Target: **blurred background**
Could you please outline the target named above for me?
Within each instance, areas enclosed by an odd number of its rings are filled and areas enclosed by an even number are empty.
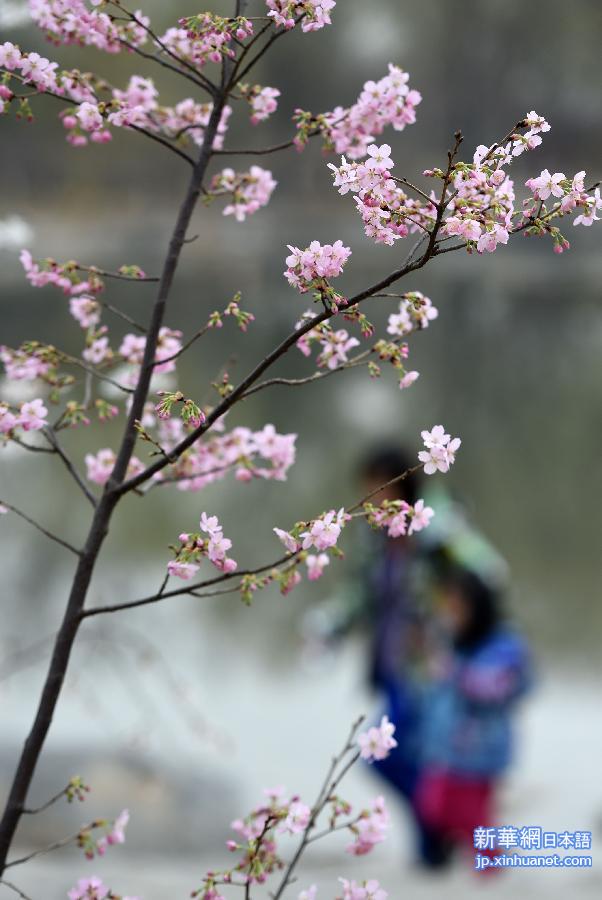
[[[202,509],[219,516],[240,564],[271,559],[276,549],[271,529],[357,499],[355,468],[366,448],[381,440],[399,440],[419,450],[419,430],[441,421],[464,444],[445,486],[509,563],[512,574],[511,609],[537,657],[538,684],[521,720],[519,758],[505,788],[503,818],[511,823],[594,831],[594,852],[602,833],[600,682],[600,392],[602,324],[599,233],[566,226],[571,251],[556,257],[550,243],[518,238],[488,258],[445,255],[402,287],[429,295],[441,313],[431,329],[411,339],[411,365],[422,373],[417,385],[402,395],[390,376],[373,383],[362,370],[298,391],[275,387],[238,406],[227,423],[298,433],[298,458],[287,483],[238,484],[228,479],[197,494],[156,490],[143,502],[130,496],[119,510],[92,586],[90,603],[122,602],[151,592],[160,582],[173,536],[195,527]],[[128,843],[91,868],[74,849],[25,866],[17,882],[36,898],[62,898],[77,877],[97,871],[118,890],[154,900],[187,896],[207,867],[220,865],[229,821],[255,803],[263,785],[284,784],[308,798],[316,791],[332,752],[342,743],[353,716],[373,709],[364,687],[362,638],[346,642],[337,653],[309,666],[301,635],[304,613],[334,592],[346,564],[341,562],[316,585],[304,585],[286,599],[269,589],[248,610],[234,597],[203,601],[186,598],[84,625],[30,800],[37,806],[79,771],[95,790],[84,808],[55,808],[21,830],[20,849],[40,847],[97,815],[115,816],[125,804],[132,812]],[[403,0],[338,0],[331,27],[312,35],[291,34],[263,59],[252,80],[282,90],[279,113],[249,134],[247,110],[235,110],[226,146],[265,146],[289,138],[293,109],[326,110],[353,103],[366,80],[384,76],[389,60],[410,71],[410,85],[423,93],[417,125],[382,137],[392,145],[397,174],[419,180],[422,169],[442,164],[456,128],[465,133],[464,158],[500,137],[531,108],[553,125],[541,148],[518,159],[512,170],[517,187],[543,168],[600,177],[602,7],[594,0],[507,0],[413,3]],[[157,274],[188,173],[179,160],[137,134],[115,133],[111,145],[74,149],[67,145],[54,104],[36,100],[34,125],[3,118],[0,145],[0,343],[12,346],[33,337],[78,354],[82,336],[61,293],[29,288],[18,261],[18,250],[112,269],[129,262]],[[222,217],[220,206],[198,210],[173,293],[167,324],[191,334],[238,290],[258,321],[245,337],[227,327],[196,344],[180,365],[179,387],[193,397],[210,399],[210,384],[227,358],[234,382],[287,333],[308,304],[281,278],[287,245],[341,239],[354,250],[340,287],[353,293],[397,267],[403,247],[375,247],[365,237],[351,200],[336,194],[318,145],[310,145],[300,158],[293,151],[259,160],[280,182],[271,204],[242,225]],[[0,641],[0,795],[6,786],[33,712],[71,574],[71,560],[14,517],[0,522],[3,605]],[[394,899],[481,895],[469,872],[460,868],[442,879],[413,871],[404,812],[392,796],[393,837],[366,860],[341,859],[338,841],[316,845],[303,880],[334,894],[337,874],[378,877]],[[54,461],[4,449],[0,459],[0,494],[76,543],[85,534],[90,510]],[[21,5],[0,2],[0,36],[123,85],[134,71],[154,77],[166,104],[188,95],[187,85],[126,58],[49,47],[19,13]],[[602,879],[596,865],[586,872],[511,872],[486,888],[494,896],[599,897]],[[70,451],[80,460],[88,449],[117,445],[118,423],[67,435]],[[109,285],[107,299],[137,318],[144,317],[153,287]],[[190,2],[144,3],[157,31],[200,9]],[[361,770],[349,782],[348,797],[362,804],[381,787]],[[281,363],[280,375],[309,374],[309,364],[298,353]],[[387,313],[367,305],[368,316],[382,326]],[[264,3],[252,2],[250,14],[262,14]]]

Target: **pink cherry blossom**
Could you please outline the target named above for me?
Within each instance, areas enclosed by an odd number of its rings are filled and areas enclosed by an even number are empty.
[[[7,404],[3,403],[0,403],[0,434],[9,434],[19,423],[17,415],[11,411]]]
[[[369,761],[385,759],[389,754],[390,750],[396,747],[397,743],[393,736],[396,727],[389,720],[387,716],[383,716],[380,725],[372,727],[358,736],[358,743],[360,747],[360,756]]]
[[[280,91],[271,87],[263,87],[251,96],[249,100],[253,113],[251,117],[251,123],[257,124],[268,119],[270,115],[276,111],[278,104],[277,99],[280,95]]]
[[[76,116],[81,127],[86,131],[94,131],[103,127],[103,118],[97,105],[86,101],[79,105],[76,112]]]
[[[80,879],[75,887],[70,890],[67,895],[70,900],[105,900],[109,894],[109,890],[98,877],[93,876],[89,878]]]
[[[356,856],[362,856],[371,852],[376,845],[386,839],[389,823],[389,816],[383,796],[379,796],[373,802],[369,810],[364,810],[352,830],[354,834],[354,841],[346,847],[346,852]]]
[[[297,834],[303,832],[306,828],[309,822],[311,814],[310,808],[305,804],[299,801],[290,803],[288,814],[282,825],[281,830],[292,834]]]
[[[309,554],[306,558],[306,563],[308,572],[307,576],[310,581],[318,580],[322,575],[326,566],[331,562],[327,554],[323,553],[318,555]]]
[[[289,552],[296,553],[300,548],[300,544],[290,533],[285,531],[282,529],[274,527],[273,530],[277,537]]]
[[[438,317],[438,310],[433,304],[431,300],[420,292],[407,292],[400,301],[399,312],[389,315],[387,332],[396,337],[403,337],[415,330],[421,330],[427,328],[430,322]]]
[[[344,365],[348,362],[348,352],[361,344],[356,337],[350,337],[348,333],[345,329],[340,329],[336,331],[329,331],[325,333],[320,343],[322,350],[318,358],[318,365],[327,367],[332,370]]]
[[[342,529],[347,519],[347,516],[342,507],[338,512],[332,510],[315,520],[311,525],[308,531],[304,532],[301,536],[303,540],[302,547],[305,551],[313,546],[320,552],[336,545]]]
[[[437,425],[430,431],[421,431],[426,450],[419,452],[418,457],[423,466],[425,474],[433,474],[437,471],[446,473],[455,460],[455,453],[462,443],[459,438],[450,439],[450,435],[446,434],[443,426]]]
[[[86,296],[72,297],[69,302],[69,306],[71,314],[78,322],[82,328],[88,329],[96,325],[100,322],[100,307],[97,301],[90,297]]]
[[[336,0],[266,0],[268,8],[268,16],[272,18],[276,25],[289,29],[293,28],[297,17],[302,15],[301,26],[303,32],[315,31],[331,23],[330,13],[336,4]]]
[[[298,896],[298,900],[316,900],[317,894],[317,887],[315,884],[300,892]]]
[[[22,427],[24,431],[35,431],[40,430],[47,425],[47,419],[48,411],[41,399],[36,399],[23,403],[20,408],[20,412],[18,418],[18,424]]]
[[[400,380],[399,385],[400,389],[406,389],[410,387],[419,377],[419,372],[415,370],[406,372]]]
[[[429,526],[431,520],[434,515],[434,511],[431,507],[427,506],[426,507],[423,499],[417,500],[412,509],[408,534],[411,534],[420,531]]]
[[[342,273],[344,266],[351,254],[350,248],[344,246],[341,240],[337,240],[334,244],[321,245],[318,241],[312,241],[308,248],[303,250],[289,245],[290,254],[286,259],[287,270],[283,273],[290,284],[298,289],[302,294],[319,286],[323,279],[333,278],[338,276]]]
[[[83,359],[92,364],[97,365],[112,355],[109,343],[109,339],[106,335],[93,340],[91,344],[83,350],[82,355]]]
[[[594,196],[588,198],[585,202],[585,212],[577,216],[573,222],[574,226],[581,225],[588,227],[592,225],[594,221],[598,221],[601,219],[596,214],[598,210],[602,209],[602,200],[599,186],[594,190]]]
[[[566,179],[565,173],[556,173],[552,176],[548,169],[544,169],[538,177],[529,179],[525,184],[533,193],[534,197],[539,200],[545,200],[552,195],[556,197],[563,197],[564,191],[562,184]]]
[[[215,196],[226,195],[231,195],[231,202],[222,210],[225,216],[233,215],[238,222],[243,222],[246,218],[268,204],[277,183],[273,178],[271,172],[256,165],[252,165],[249,171],[237,173],[231,168],[224,169],[214,177],[211,183],[212,192]]]

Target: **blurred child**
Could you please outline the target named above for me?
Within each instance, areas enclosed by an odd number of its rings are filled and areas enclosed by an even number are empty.
[[[525,693],[529,683],[529,663],[526,642],[502,620],[499,593],[481,577],[468,569],[457,566],[448,569],[440,577],[440,607],[436,616],[447,639],[445,652],[432,663],[432,677],[424,692],[419,744],[420,770],[413,799],[413,807],[424,834],[423,855],[425,863],[433,865],[445,863],[457,847],[473,848],[473,830],[479,826],[491,826],[495,819],[495,794],[499,778],[509,765],[512,753],[512,721],[517,700]]]

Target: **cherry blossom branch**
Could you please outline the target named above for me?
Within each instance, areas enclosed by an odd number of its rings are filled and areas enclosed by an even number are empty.
[[[86,266],[77,264],[72,267],[78,271],[86,272],[90,274],[97,275],[102,278],[106,278],[136,283],[158,283],[161,278],[154,276],[148,276],[144,275],[140,277],[136,275],[130,275],[123,273],[104,270],[94,266]]]
[[[139,474],[125,481],[114,489],[115,495],[120,496],[138,487],[171,462],[175,461],[187,449],[191,446],[251,388],[263,373],[285,354],[302,337],[318,325],[328,320],[337,314],[338,310],[330,309],[324,311],[302,325],[290,334],[250,372],[248,376],[207,416],[206,421],[180,442],[170,453],[170,459],[156,461]],[[353,306],[378,294],[411,272],[421,269],[435,255],[434,250],[436,238],[442,223],[443,211],[443,203],[440,209],[424,254],[417,260],[413,259],[415,252],[424,242],[427,236],[422,236],[411,249],[403,265],[372,286],[349,298],[348,305]],[[452,154],[451,150],[446,181],[451,177]],[[460,145],[457,139],[455,150]],[[455,249],[460,249],[464,245],[460,245]]]
[[[81,552],[68,542],[46,529],[26,514],[13,505],[4,500],[0,500],[0,506],[4,507],[25,521],[41,533],[54,542],[62,546],[77,556],[81,558]]]
[[[190,221],[200,195],[202,182],[212,154],[212,148],[227,98],[227,92],[223,90],[216,95],[199,154],[178,213],[164,262],[157,294],[151,315],[139,379],[133,394],[131,407],[112,474],[96,507],[85,543],[79,557],[62,622],[57,634],[49,666],[32,725],[18,762],[0,825],[0,876],[4,870],[8,853],[22,814],[28,792],[59,698],[95,565],[108,530],[111,518],[119,497],[117,489],[124,480],[137,438],[135,423],[140,420],[148,395],[160,331],[164,318],[167,303]]]
[[[121,38],[120,43],[139,56],[147,60],[154,62],[167,69],[187,79],[192,83],[206,91],[210,96],[214,95],[215,91],[214,87],[207,81],[202,80],[183,68],[183,60],[179,67],[172,64],[158,55],[148,53],[135,45],[122,38]]]
[[[6,862],[4,868],[6,869],[25,864],[35,858],[65,847],[77,840],[82,832],[91,831],[97,823],[93,822],[88,825],[82,827],[76,833],[53,843],[44,848],[38,849],[22,857]]]
[[[81,610],[81,619],[99,615],[108,614],[155,604],[163,600],[179,596],[190,595],[201,598],[216,596],[240,591],[245,577],[260,575],[283,566],[292,564],[296,565],[302,551],[300,549],[294,552],[290,552],[271,563],[252,569],[238,570],[168,591],[165,590],[170,576],[166,576],[159,590],[152,595],[135,600],[121,603],[85,609]],[[423,464],[418,464],[376,488],[365,497],[358,501],[348,508],[348,513],[352,514],[366,504],[370,499],[389,487],[404,480],[416,472],[423,468]],[[225,591],[197,593],[205,588],[215,586],[235,579],[239,579],[237,584]],[[191,480],[189,477],[182,480]]]
[[[199,72],[197,68],[180,57],[169,48],[148,25],[138,19],[136,15],[124,7],[120,0],[111,0],[112,4],[124,12],[130,21],[134,22],[137,26],[141,28],[148,34],[152,41],[177,63],[194,74],[196,83],[200,86],[205,88],[212,96],[216,96],[217,90],[215,85],[201,73]],[[180,74],[185,75],[181,71]]]
[[[125,127],[131,130],[146,136],[165,147],[175,154],[183,159],[194,168],[195,163],[193,158],[161,136],[134,124],[130,124]],[[44,94],[61,102],[73,105],[73,100],[67,96],[56,93],[46,88]],[[8,75],[23,82],[24,78],[14,71],[10,71]],[[7,73],[6,69],[0,66],[0,72]],[[133,278],[127,280],[142,280]]]
[[[350,751],[354,750],[355,736],[365,718],[361,716],[352,726],[346,744],[341,752],[333,758],[325,779],[312,810],[308,823],[304,831],[297,849],[286,869],[280,885],[272,896],[274,900],[279,900],[290,883],[294,872],[310,840],[310,835],[316,824],[317,819],[329,800],[330,795],[334,792],[342,779],[359,758],[359,751],[356,751],[337,776],[335,774],[339,766]]]
[[[264,45],[239,73],[236,66],[232,75],[231,84],[234,80],[241,81],[253,69],[256,64],[274,44],[277,40],[287,33],[287,30],[283,29],[274,32]],[[296,25],[300,22],[303,16],[298,16],[295,20]],[[269,27],[269,23],[260,33],[258,36],[261,36]],[[246,54],[242,54],[240,61],[241,62]],[[253,42],[248,45],[249,50]]]
[[[240,399],[243,400],[264,389],[276,385],[292,386],[295,387],[315,382],[352,368],[360,367],[367,364],[366,361],[367,357],[373,353],[373,347],[351,359],[347,362],[333,369],[328,369],[321,371],[316,371],[312,375],[296,379],[280,377],[271,378],[264,381],[247,391]]]
[[[351,513],[365,505],[368,501],[389,487],[401,482],[424,467],[421,463],[416,465],[407,470],[378,487],[348,509],[348,512]]]

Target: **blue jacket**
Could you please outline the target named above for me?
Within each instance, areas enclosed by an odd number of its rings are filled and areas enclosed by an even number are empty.
[[[528,653],[526,643],[520,636],[503,627],[499,627],[468,653],[454,652],[445,675],[426,686],[422,697],[421,734],[418,742],[421,756],[420,767],[437,767],[455,774],[488,778],[498,774],[506,768],[512,756],[512,717],[516,701],[527,691],[530,681]]]

